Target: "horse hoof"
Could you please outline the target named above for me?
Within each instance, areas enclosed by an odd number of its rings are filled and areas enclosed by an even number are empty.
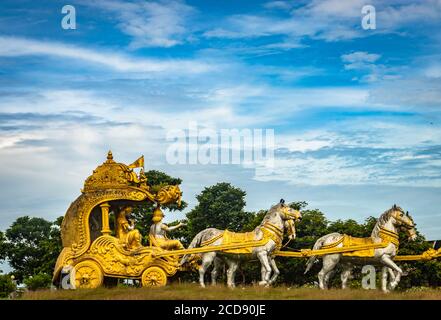
[[[268,283],[265,281],[260,281],[259,284],[261,286],[266,286]]]
[[[391,283],[390,284],[389,289],[392,290],[393,290],[397,287],[398,283],[393,282]]]

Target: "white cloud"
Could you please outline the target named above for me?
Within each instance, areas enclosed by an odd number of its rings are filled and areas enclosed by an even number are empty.
[[[302,133],[276,135],[277,149],[273,167],[257,166],[255,178],[258,181],[283,181],[298,185],[381,185],[400,186],[441,187],[441,179],[439,172],[441,165],[441,157],[438,144],[441,139],[441,130],[437,128],[428,128],[424,125],[412,124],[403,125],[394,123],[357,121],[343,121],[334,127],[328,127],[322,130],[313,130]]]
[[[343,1],[339,0],[316,0],[292,9],[291,3],[269,2],[263,6],[267,9],[279,9],[279,11],[285,11],[285,15],[277,14],[257,13],[253,15],[233,15],[228,17],[216,27],[203,33],[207,37],[228,38],[232,39],[262,37],[280,35],[299,40],[306,37],[328,41],[339,41],[366,37],[380,33],[398,33],[403,26],[413,27],[419,24],[438,24],[441,17],[441,3],[437,0],[430,0],[415,4],[404,1],[383,1],[373,0],[368,3],[364,0]],[[361,29],[362,9],[365,4],[375,5],[377,15],[377,29],[365,31]]]
[[[341,55],[341,59],[344,64],[344,69],[354,73],[357,75],[352,80],[364,83],[376,83],[380,86],[385,83],[390,82],[398,81],[407,77],[412,77],[416,78],[420,77],[419,72],[420,71],[414,72],[420,68],[414,65],[388,65],[380,63],[379,61],[382,55],[374,53],[370,53],[363,51],[357,51]]]
[[[81,60],[93,64],[97,64],[121,72],[150,73],[163,73],[168,72],[190,74],[196,74],[214,70],[214,66],[199,61],[178,59],[174,60],[170,59],[166,60],[141,58],[135,58],[122,54],[110,52],[100,49],[93,50],[58,42],[40,41],[15,37],[10,37],[0,36],[0,56],[8,57],[12,57],[32,55],[39,55],[60,57],[70,59]]]
[[[396,30],[404,26],[409,26],[414,27],[423,24],[428,24],[439,23],[441,16],[441,2],[438,0],[427,0],[416,3],[412,3],[407,1],[396,1],[396,3],[392,3],[377,11],[377,24],[382,29],[391,31]]]
[[[287,10],[291,8],[292,8],[292,3],[291,5],[290,1],[269,1],[263,5],[264,8],[269,9],[278,9]]]
[[[360,51],[356,51],[358,52],[354,52],[347,54],[345,54],[341,56],[342,61],[345,63],[345,69],[351,70],[352,69],[362,69],[371,67],[373,63],[377,61],[381,56],[382,55]]]
[[[377,105],[378,107],[391,108],[405,110],[414,110],[422,112],[430,110],[432,108],[439,109],[441,105],[441,83],[435,79],[432,81],[427,81],[427,78],[423,78],[416,75],[420,71],[406,74],[399,78],[394,78],[388,79],[385,77],[379,82],[370,88],[368,102]]]
[[[355,25],[360,23],[361,11],[361,1],[317,1],[291,11],[288,16],[264,15],[233,15],[227,18],[222,25],[204,33],[205,37],[229,38],[233,39],[238,38],[248,38],[278,35],[286,36],[295,42],[299,42],[298,38],[308,37],[333,41],[344,39],[350,39],[365,36],[355,29]],[[274,5],[280,9],[283,9],[280,5],[274,4],[269,4],[270,7]]]
[[[439,64],[435,64],[428,66],[424,71],[424,75],[429,78],[432,78],[437,79],[441,78],[441,65]]]
[[[195,9],[188,5],[183,1],[174,0],[150,1],[135,1],[129,2],[104,0],[106,1],[90,1],[83,3],[86,5],[99,8],[107,11],[116,16],[119,22],[118,27],[125,33],[133,38],[131,48],[152,47],[170,47],[181,44],[192,39],[188,29],[190,25],[190,17],[195,13]]]
[[[312,17],[316,18],[320,17],[324,18],[328,17],[347,18],[352,18],[357,17],[358,19],[361,15],[361,8],[366,4],[366,0],[352,0],[348,1],[336,0],[314,0],[309,3],[304,7],[298,10],[307,14]]]

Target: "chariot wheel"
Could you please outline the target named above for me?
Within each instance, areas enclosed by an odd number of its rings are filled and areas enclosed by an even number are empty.
[[[79,263],[74,266],[74,271],[71,275],[71,283],[75,283],[75,288],[80,289],[92,289],[100,287],[103,283],[103,273],[99,265],[96,262],[88,260],[90,261],[84,261]]]
[[[167,283],[167,274],[162,268],[153,266],[146,269],[143,273],[141,278],[141,282],[143,287],[161,287],[166,285]]]

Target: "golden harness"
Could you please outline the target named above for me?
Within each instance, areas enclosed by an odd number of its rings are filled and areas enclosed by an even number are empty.
[[[322,246],[321,249],[328,249],[337,247],[338,245],[342,243],[344,247],[356,246],[361,245],[367,245],[374,244],[373,238],[369,237],[363,238],[353,237],[349,235],[344,234],[341,239],[333,243]],[[399,237],[397,233],[381,228],[380,227],[379,235],[383,243],[392,243],[398,247],[399,245]],[[356,257],[373,257],[375,253],[375,248],[370,248],[366,249],[350,252],[343,253],[343,256]]]
[[[214,237],[201,243],[201,247],[208,246],[212,244],[218,240],[222,238],[222,245],[240,244],[249,242],[249,243],[255,245],[245,248],[222,250],[227,253],[246,254],[251,254],[257,243],[262,243],[261,245],[266,244],[271,238],[276,244],[276,250],[279,250],[281,248],[283,235],[283,230],[271,223],[267,222],[261,228],[263,235],[261,238],[257,238],[256,231],[237,233],[226,230]]]

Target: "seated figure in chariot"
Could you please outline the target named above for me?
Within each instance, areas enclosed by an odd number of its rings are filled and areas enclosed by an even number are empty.
[[[116,236],[120,241],[125,249],[130,250],[137,249],[142,246],[141,241],[142,237],[139,230],[135,229],[134,220],[129,218],[132,211],[132,208],[129,206],[127,206],[122,208],[117,217],[116,226]],[[128,219],[128,218],[130,219],[130,224]]]
[[[169,226],[162,222],[164,215],[159,206],[154,209],[152,221],[154,222],[150,228],[149,237],[150,245],[159,247],[166,250],[175,250],[184,249],[184,247],[180,241],[178,240],[169,239],[166,232],[175,230],[187,224],[181,222],[175,226]]]

